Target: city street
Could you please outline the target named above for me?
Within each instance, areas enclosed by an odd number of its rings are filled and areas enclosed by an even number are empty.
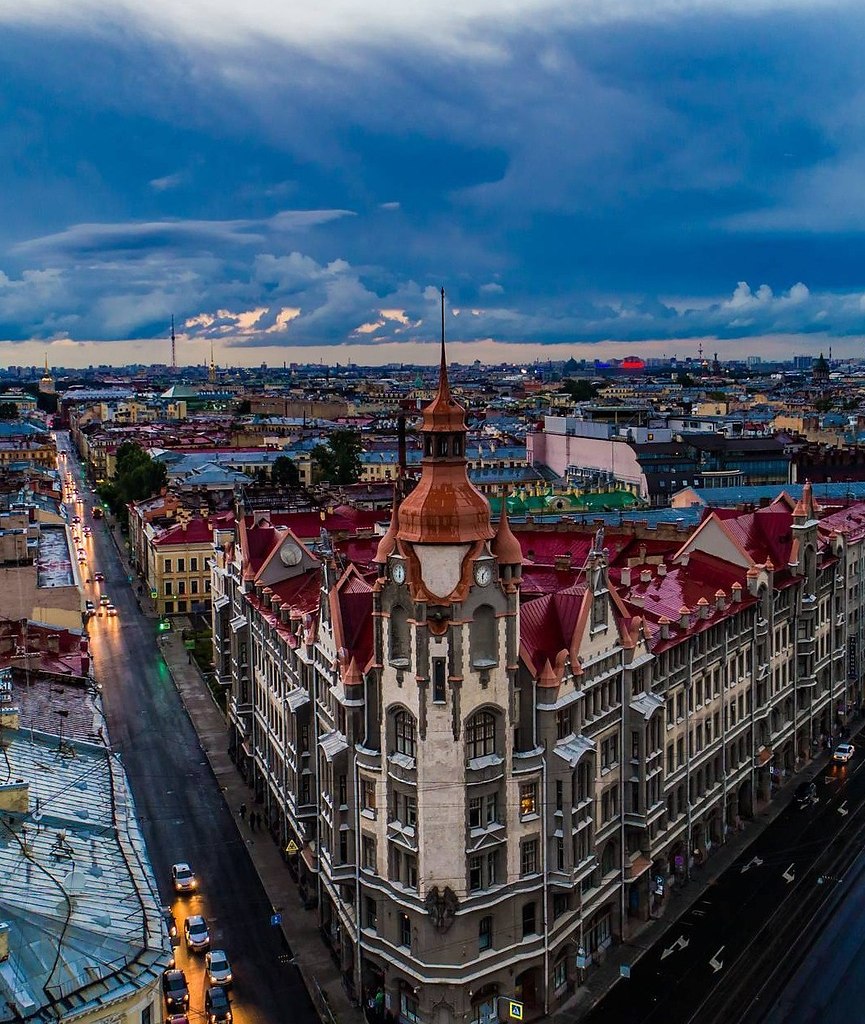
[[[844,882],[860,868],[852,865],[861,850],[865,821],[865,757],[861,748],[849,764],[830,764],[816,775],[817,802],[800,810],[793,802],[703,895],[631,969],[631,978],[620,980],[585,1020],[595,1022],[667,1022],[804,1021],[817,1020],[790,994],[779,995],[802,957],[812,976],[810,990],[800,975],[796,984],[834,1012],[858,1005],[853,998],[834,1001],[862,940],[850,938],[849,910],[837,916],[832,913],[841,900]],[[852,903],[862,905],[865,893],[860,879]],[[826,930],[814,953],[807,952],[819,929]],[[831,951],[840,943],[848,953],[847,958],[833,958]],[[777,1015],[778,998],[784,999],[788,1012]]]
[[[299,974],[292,964],[280,929],[271,925],[272,908],[225,801],[155,642],[155,622],[141,614],[104,520],[93,519],[90,513],[95,498],[82,480],[77,462],[70,454],[60,472],[72,470],[84,501],[75,511],[92,530],[92,536],[82,540],[88,558],[81,575],[92,578],[96,571],[104,572],[105,582],[87,584],[85,596],[99,606],[100,594],[107,594],[117,609],[117,617],[93,617],[88,625],[96,679],[101,684],[112,747],[120,753],[131,784],[164,904],[172,906],[181,939],[176,961],[187,973],[191,996],[191,1022],[203,1020],[204,954],[188,954],[182,940],[184,917],[202,913],[209,925],[212,947],[225,949],[232,963],[235,980],[231,998],[237,1024],[263,1024],[291,1018],[303,1024],[319,1020]],[[196,895],[178,898],[172,894],[170,867],[177,861],[189,861],[200,882]],[[58,434],[58,447],[68,451],[68,436]]]

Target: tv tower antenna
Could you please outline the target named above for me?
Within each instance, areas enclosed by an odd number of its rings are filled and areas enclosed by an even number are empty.
[[[172,370],[177,370],[176,355],[176,340],[174,320],[174,316],[172,313],[171,318],[171,331],[170,335],[171,343],[171,364]]]

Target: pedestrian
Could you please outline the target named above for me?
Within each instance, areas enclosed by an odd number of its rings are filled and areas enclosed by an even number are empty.
[[[245,820],[247,809],[245,802],[241,802],[239,809],[239,815],[241,820]]]

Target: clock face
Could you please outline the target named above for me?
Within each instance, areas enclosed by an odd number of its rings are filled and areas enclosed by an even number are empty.
[[[394,582],[401,585],[405,580],[406,572],[404,564],[400,562],[396,562],[393,566],[391,575]]]
[[[486,586],[492,581],[492,569],[490,565],[484,563],[475,566],[475,580],[479,586]]]

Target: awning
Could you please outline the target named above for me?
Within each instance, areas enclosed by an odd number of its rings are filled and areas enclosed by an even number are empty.
[[[348,749],[348,742],[345,736],[340,732],[335,730],[320,737],[319,741],[319,745],[322,749],[328,762],[332,761],[336,755]]]
[[[236,632],[247,624],[247,620],[245,616],[239,614],[231,619],[229,624],[232,632]]]
[[[585,736],[572,736],[564,741],[557,744],[553,752],[570,764],[570,768],[574,768],[582,757],[587,754],[595,751],[595,744]]]
[[[646,692],[642,692],[631,699],[630,704],[631,709],[642,715],[647,721],[654,712],[663,707],[665,702],[663,698],[658,695]]]
[[[213,606],[216,610],[220,610],[224,607],[229,604],[230,600],[229,595],[223,594],[214,600]]]
[[[306,690],[301,687],[294,687],[288,694],[285,699],[288,706],[291,712],[295,712],[304,705],[308,703],[310,699]]]

